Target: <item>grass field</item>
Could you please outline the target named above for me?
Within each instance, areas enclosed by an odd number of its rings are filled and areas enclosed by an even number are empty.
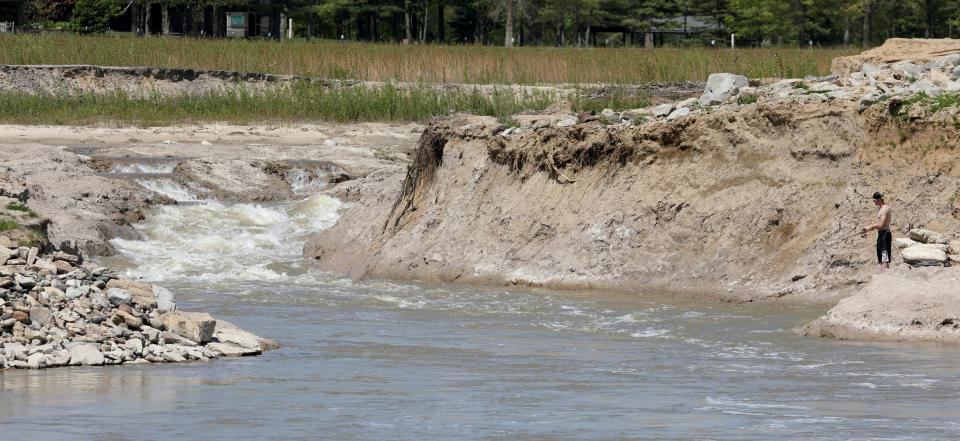
[[[327,121],[347,122],[364,121],[413,121],[424,122],[435,116],[458,112],[500,117],[506,117],[524,111],[542,110],[561,100],[567,100],[574,110],[598,111],[608,106],[636,108],[647,105],[646,98],[613,96],[603,100],[587,100],[574,96],[568,97],[547,93],[517,94],[510,90],[500,90],[488,95],[462,90],[443,91],[427,88],[398,89],[388,85],[381,88],[342,88],[328,89],[321,86],[302,83],[288,89],[281,89],[254,94],[242,90],[219,92],[198,96],[136,96],[119,93],[70,95],[32,94],[10,92],[0,93],[0,123],[73,125],[104,124],[151,126],[214,121],[240,124]]]
[[[445,46],[410,46],[294,40],[283,41],[233,40],[115,36],[39,35],[0,35],[0,64],[87,64],[117,66],[156,66],[307,75],[328,78],[384,81],[501,84],[640,84],[704,80],[712,72],[735,72],[751,77],[797,77],[828,74],[832,58],[859,52],[855,48],[815,49],[782,48],[760,49],[694,49],[584,48]]]

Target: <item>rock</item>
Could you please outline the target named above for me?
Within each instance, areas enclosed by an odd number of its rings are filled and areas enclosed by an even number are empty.
[[[119,309],[114,312],[130,329],[139,329],[143,325],[143,321],[129,313]]]
[[[221,356],[230,357],[237,357],[249,355],[254,355],[261,354],[259,350],[254,351],[241,346],[228,343],[221,343],[213,342],[206,345],[206,347]]]
[[[18,251],[14,249],[10,249],[4,246],[0,246],[0,265],[5,264],[7,261],[16,257],[19,255]],[[5,236],[0,236],[1,237],[5,238]]]
[[[52,315],[49,309],[42,307],[36,308],[31,308],[29,315],[30,320],[32,323],[36,323],[42,326],[46,326],[52,322]]]
[[[36,261],[39,255],[39,248],[33,247],[28,249],[25,258],[21,252],[21,257],[26,261],[26,265],[33,265]]]
[[[83,286],[79,287],[68,287],[65,296],[68,299],[75,299],[86,296],[90,293],[90,286]],[[109,307],[109,302],[107,302],[107,307]],[[101,295],[100,298],[104,298]],[[107,301],[104,299],[105,303]]]
[[[73,265],[76,265],[80,263],[80,259],[78,256],[74,255],[61,251],[56,251],[50,256],[54,261],[59,260],[64,261]]]
[[[31,289],[35,287],[38,283],[32,278],[18,274],[14,276],[14,281],[24,289]]]
[[[105,292],[107,301],[108,299],[111,304],[117,305],[125,303],[128,304],[132,301],[133,296],[130,292],[124,289],[118,288],[110,288]]]
[[[156,298],[154,294],[154,290],[152,285],[145,283],[122,279],[113,279],[108,282],[106,287],[109,293],[109,289],[117,288],[125,290],[130,293],[132,297],[131,302],[134,304],[143,308],[151,308],[156,307]]]
[[[161,312],[170,312],[176,310],[176,303],[174,294],[170,290],[160,286],[154,285],[153,288],[153,293],[156,300],[157,310]]]
[[[112,305],[110,301],[101,293],[91,293],[90,296],[91,304],[96,307],[102,310],[106,310],[110,309]]]
[[[70,358],[69,364],[72,366],[99,366],[104,364],[105,360],[104,356],[95,344],[89,343],[85,343],[81,344],[75,344],[69,348]]]
[[[222,345],[233,346],[233,348],[222,348],[229,351],[230,353],[212,347],[210,348],[226,356],[253,355],[261,353],[264,349],[261,345],[261,339],[254,334],[243,330],[228,322],[220,320],[217,324],[216,331],[214,334],[214,341],[207,346],[217,343]]]
[[[0,236],[0,248],[16,248],[17,246],[13,241],[13,240],[8,237],[4,236]],[[0,253],[4,252],[2,251],[4,250],[0,249]],[[0,263],[4,260],[0,259]],[[2,254],[0,254],[0,257],[2,257]]]
[[[897,249],[901,249],[916,245],[921,244],[921,243],[908,238],[897,238],[893,240],[893,244]]]
[[[652,108],[651,112],[654,117],[664,117],[670,114],[674,109],[674,105],[671,103],[664,104],[658,105]]]
[[[18,322],[28,324],[30,323],[30,317],[28,313],[23,311],[14,311],[12,315],[12,318],[16,320]]]
[[[699,102],[698,98],[689,98],[684,100],[677,103],[676,108],[684,108],[694,109],[699,106]]]
[[[948,243],[948,252],[951,254],[955,254],[960,255],[960,241],[956,240],[950,240]]]
[[[606,108],[601,111],[601,116],[609,120],[619,120],[619,114],[611,109],[607,108]]]
[[[66,350],[54,350],[53,352],[45,356],[44,364],[48,367],[57,367],[66,366],[69,364],[71,357],[70,352]]]
[[[569,127],[577,124],[580,120],[575,116],[567,116],[557,121],[556,126],[559,127]]]
[[[727,73],[714,73],[709,76],[707,81],[706,88],[699,100],[700,105],[704,107],[721,104],[727,101],[727,99],[737,94],[741,88],[749,87],[749,81],[745,76]]]
[[[5,355],[10,358],[25,357],[28,351],[27,347],[20,343],[14,342],[7,342],[3,344],[3,346]]]
[[[46,354],[42,353],[34,353],[28,357],[27,362],[27,367],[33,369],[38,369],[42,367],[46,367]]]
[[[689,108],[685,107],[680,107],[672,112],[667,116],[666,120],[670,121],[689,115],[691,112]]]
[[[923,93],[931,97],[938,97],[941,93],[941,89],[929,80],[924,78],[910,85],[908,89],[911,92],[915,94]]]
[[[131,351],[136,354],[141,354],[144,348],[143,343],[139,338],[133,338],[128,340],[123,344],[123,348]]]
[[[947,261],[947,256],[945,252],[933,247],[920,245],[906,248],[902,250],[902,255],[904,262],[914,265],[941,265]]]
[[[949,242],[947,237],[940,233],[925,229],[912,229],[909,233],[910,239],[927,244],[948,244]]]
[[[65,274],[70,272],[74,270],[74,267],[69,263],[65,261],[61,260],[56,260],[52,262],[54,266],[57,270],[57,274]]]
[[[883,64],[881,65],[877,65],[870,63],[863,63],[861,71],[865,74],[869,75],[873,75],[878,73],[882,70],[887,68],[887,65]]]
[[[213,317],[206,313],[176,311],[163,314],[160,318],[164,325],[165,329],[194,342],[199,343],[205,343],[211,340],[215,331],[216,321]]]

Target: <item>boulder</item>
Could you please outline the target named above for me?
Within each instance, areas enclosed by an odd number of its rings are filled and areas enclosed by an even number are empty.
[[[105,292],[106,298],[110,303],[115,305],[124,304],[129,304],[132,300],[133,296],[130,292],[124,289],[118,288],[110,288]]]
[[[106,287],[108,291],[113,288],[117,288],[125,290],[130,293],[132,297],[131,302],[143,308],[151,308],[156,306],[157,302],[152,285],[145,283],[122,279],[113,279],[108,282]]]
[[[689,115],[692,111],[686,107],[680,107],[672,112],[667,116],[666,120],[670,121]]]
[[[33,369],[38,369],[46,366],[46,354],[42,353],[34,353],[28,357],[27,362],[27,367]]]
[[[231,323],[220,320],[217,325],[213,341],[207,346],[211,349],[225,356],[235,356],[256,355],[267,349],[261,345],[261,339],[254,334],[243,330]]]
[[[956,240],[951,240],[948,244],[950,254],[960,255],[960,241]]]
[[[41,307],[31,308],[29,314],[31,322],[39,324],[41,326],[49,325],[52,321],[52,316],[51,312],[47,308]]]
[[[105,357],[95,344],[89,343],[75,344],[69,348],[70,358],[69,364],[72,366],[98,366],[103,365],[105,361]]]
[[[912,246],[921,244],[921,243],[908,238],[895,238],[893,245],[898,249],[903,249]]]
[[[942,90],[928,79],[922,79],[910,85],[908,89],[911,93],[916,94],[924,93],[928,96],[933,97],[937,97],[941,94]]]
[[[13,241],[13,240],[8,237],[4,236],[0,236],[0,248],[17,248],[17,246]],[[2,251],[4,250],[0,249],[0,253],[4,252]],[[0,260],[0,263],[2,263],[2,260]]]
[[[88,295],[90,292],[90,286],[81,286],[79,287],[71,287],[67,288],[65,295],[66,299],[76,299]],[[109,308],[109,302],[107,306]]]
[[[144,324],[141,318],[136,317],[129,313],[119,309],[114,312],[120,319],[124,323],[131,329],[138,329]]]
[[[0,265],[4,264],[9,260],[17,257],[20,255],[16,249],[10,249],[4,246],[0,246]],[[0,236],[0,237],[4,237],[5,236]]]
[[[170,290],[163,287],[154,285],[153,288],[153,293],[156,299],[157,309],[161,312],[171,312],[176,310],[176,303],[174,294]]]
[[[910,239],[927,244],[948,244],[949,242],[948,238],[944,235],[940,233],[925,229],[912,229],[909,233]]]
[[[654,117],[664,117],[670,114],[674,109],[674,105],[671,103],[666,103],[655,106],[651,109],[651,112]]]
[[[556,127],[569,127],[577,124],[580,120],[575,116],[567,116],[556,122]]]
[[[58,274],[65,274],[73,271],[74,267],[68,262],[61,260],[56,260],[52,262],[55,268],[56,267]]]
[[[700,105],[704,107],[708,106],[721,104],[727,101],[731,97],[736,95],[740,89],[749,86],[749,81],[745,76],[727,73],[717,73],[709,75],[705,90],[699,99]]]
[[[57,251],[52,254],[51,259],[64,261],[71,264],[75,265],[80,263],[80,259],[78,256],[63,252],[64,251]]]
[[[175,311],[163,314],[160,318],[166,330],[170,331],[187,339],[197,343],[204,343],[208,342],[212,339],[217,323],[215,319],[207,313]]]
[[[904,262],[914,265],[941,265],[947,261],[947,256],[945,252],[934,247],[921,245],[906,248],[902,250],[902,255]]]

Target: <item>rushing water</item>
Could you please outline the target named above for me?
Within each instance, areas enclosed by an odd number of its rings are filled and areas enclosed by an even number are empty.
[[[383,282],[353,282],[334,275],[308,271],[298,252],[306,233],[333,225],[342,204],[323,195],[274,205],[199,203],[157,208],[140,226],[145,241],[114,241],[120,255],[106,262],[176,290],[182,309],[205,310],[282,344],[284,348],[256,357],[181,364],[0,372],[0,440],[139,439],[217,440],[228,439],[747,439],[924,439],[950,437],[960,431],[960,385],[955,347],[847,343],[799,337],[790,330],[815,317],[820,311],[779,307],[696,304],[646,296],[421,285]]]

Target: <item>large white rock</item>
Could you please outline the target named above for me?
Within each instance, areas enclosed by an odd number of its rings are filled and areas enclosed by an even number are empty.
[[[174,333],[182,337],[197,343],[204,343],[208,342],[212,339],[216,326],[216,320],[207,313],[174,311],[161,315],[160,318],[166,330]]]
[[[90,343],[73,345],[69,348],[70,356],[70,366],[99,366],[104,364],[105,358],[96,345]]]
[[[132,294],[128,291],[124,289],[120,288],[109,288],[105,293],[107,299],[111,303],[115,305],[124,304],[129,304],[132,299]]]
[[[673,111],[674,107],[673,103],[666,103],[662,104],[652,107],[651,112],[654,117],[664,117],[668,115]]]
[[[703,107],[725,103],[728,98],[737,94],[741,88],[749,87],[749,81],[745,76],[728,73],[716,73],[709,75],[704,93],[700,97],[699,102]]]
[[[893,242],[894,247],[898,249],[903,249],[912,246],[921,244],[921,243],[908,238],[895,238]]]
[[[675,110],[668,115],[666,119],[670,121],[689,115],[691,112],[689,108],[685,107],[680,107]]]
[[[941,250],[931,246],[918,245],[906,248],[902,250],[902,255],[904,262],[917,265],[936,264],[940,264],[941,265],[947,261],[947,254]]]
[[[909,233],[910,239],[927,244],[948,244],[949,242],[948,238],[944,235],[940,233],[925,229],[912,229]]]
[[[153,293],[155,297],[157,308],[160,312],[170,312],[176,310],[176,303],[174,294],[170,290],[160,286],[154,285],[153,288]]]

